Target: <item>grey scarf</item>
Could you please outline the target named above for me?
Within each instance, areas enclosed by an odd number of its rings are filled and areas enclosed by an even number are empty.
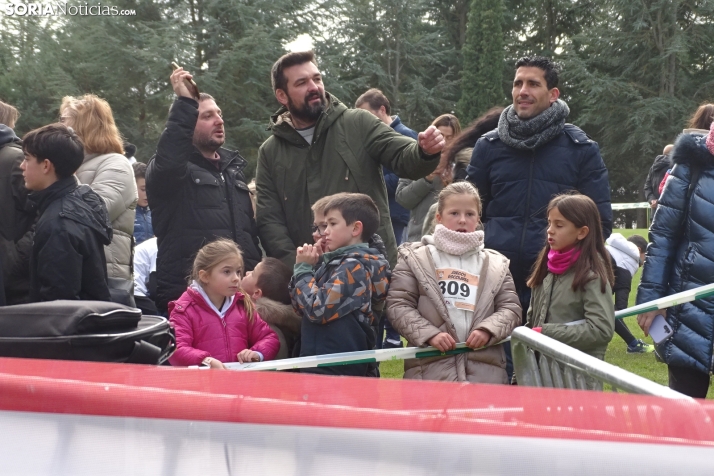
[[[565,102],[559,99],[547,109],[531,119],[522,120],[516,115],[513,105],[507,107],[500,116],[498,127],[498,133],[501,140],[509,146],[522,150],[534,150],[555,138],[564,129],[565,119],[569,113],[569,108]]]

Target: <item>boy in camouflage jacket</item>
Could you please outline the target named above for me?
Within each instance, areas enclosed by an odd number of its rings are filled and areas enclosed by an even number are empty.
[[[377,250],[370,248],[367,242],[379,225],[379,212],[373,200],[365,194],[340,194],[325,207],[326,228],[317,244],[299,246],[291,286],[291,297],[294,309],[302,316],[300,357],[306,356],[373,349],[375,342],[375,335],[371,326],[375,318],[373,306],[384,301],[388,290],[390,273],[388,262]],[[332,375],[366,376],[368,371],[368,364],[349,365],[303,369],[304,372]],[[323,263],[315,272],[313,267],[319,260]]]

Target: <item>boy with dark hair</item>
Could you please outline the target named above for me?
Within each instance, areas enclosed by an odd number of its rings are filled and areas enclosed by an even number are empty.
[[[379,226],[379,211],[373,200],[368,195],[353,193],[341,193],[328,202],[324,209],[325,228],[318,243],[314,245],[306,244],[297,248],[297,254],[291,286],[291,296],[294,308],[302,316],[300,357],[307,356],[374,349],[376,335],[372,327],[375,317],[373,306],[386,300],[390,273],[388,261],[367,243]],[[348,365],[303,369],[303,372],[338,375],[367,376],[369,368],[367,364]],[[316,271],[313,267],[319,261],[323,262]],[[324,242],[324,253],[319,249]]]
[[[154,236],[151,211],[149,206],[146,189],[146,175],[147,165],[140,162],[134,162],[132,166],[135,178],[138,196],[134,226],[134,237],[137,245],[138,245]]]
[[[275,258],[266,257],[257,265],[252,272],[247,272],[241,283],[242,290],[254,300],[259,315],[277,334],[281,344],[276,359],[293,357],[293,350],[300,337],[301,318],[292,308],[289,289],[289,285],[292,274],[292,270],[281,261]]]
[[[111,244],[112,230],[105,203],[102,198],[87,185],[78,185],[74,174],[84,160],[84,148],[80,139],[73,131],[62,124],[51,124],[29,132],[23,138],[24,160],[21,165],[26,188],[31,191],[28,198],[36,204],[39,212],[30,262],[30,301],[35,302],[63,299],[70,300],[95,300],[110,301],[104,246]]]

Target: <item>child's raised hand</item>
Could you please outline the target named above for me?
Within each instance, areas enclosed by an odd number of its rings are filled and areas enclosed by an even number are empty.
[[[318,262],[320,255],[319,251],[317,250],[318,246],[316,245],[310,245],[306,243],[302,246],[297,248],[296,263],[307,263],[313,266]]]
[[[325,244],[324,237],[320,237],[315,243],[315,245],[314,245],[318,252],[318,256],[320,256],[320,257],[324,254],[325,250]]]
[[[254,362],[260,362],[260,355],[256,352],[249,349],[245,349],[237,354],[237,358],[239,363]]]
[[[477,329],[473,330],[466,341],[467,346],[473,349],[477,349],[485,346],[489,342],[491,338],[491,334],[483,330]]]
[[[442,332],[428,340],[428,344],[436,348],[442,352],[455,349],[456,342],[451,335],[445,332]]]

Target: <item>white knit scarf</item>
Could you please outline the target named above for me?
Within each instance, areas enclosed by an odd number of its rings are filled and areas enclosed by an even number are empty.
[[[466,233],[454,231],[447,228],[441,224],[437,224],[433,236],[435,246],[440,250],[453,255],[459,256],[471,251],[483,249],[484,236],[484,232],[480,230],[475,231],[470,233]]]

